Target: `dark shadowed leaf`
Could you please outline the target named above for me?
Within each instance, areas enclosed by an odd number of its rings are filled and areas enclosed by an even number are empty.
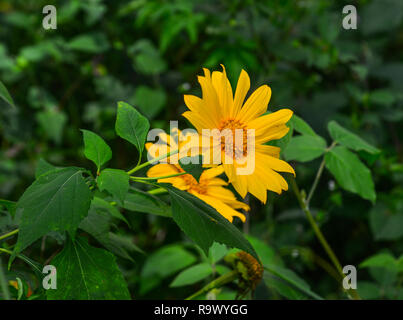
[[[167,184],[160,184],[165,188],[167,188],[171,197],[172,209],[172,214],[173,218],[180,228],[194,241],[202,248],[207,255],[210,247],[214,241],[246,251],[257,259],[259,259],[254,249],[239,230],[213,208],[204,202],[187,192],[175,188]]]
[[[75,241],[69,240],[66,244],[64,249],[51,261],[57,270],[57,289],[46,290],[48,299],[53,300],[65,299],[70,300],[101,300],[130,299],[130,295],[123,276],[116,263],[115,258],[111,253],[102,249],[92,247],[88,243],[87,239],[79,237]]]

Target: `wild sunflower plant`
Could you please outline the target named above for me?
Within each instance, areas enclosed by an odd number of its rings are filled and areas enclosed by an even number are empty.
[[[136,298],[136,291],[128,287],[116,260],[116,256],[130,260],[129,249],[142,250],[125,242],[109,230],[109,221],[130,226],[125,216],[126,211],[142,212],[172,219],[201,252],[202,256],[218,261],[224,257],[225,265],[217,264],[214,271],[202,263],[183,270],[173,281],[172,286],[183,286],[205,281],[189,298],[214,298],[219,290],[229,284],[237,286],[237,298],[253,297],[252,293],[263,279],[268,286],[275,287],[282,295],[285,286],[296,292],[295,297],[322,298],[291,270],[274,265],[261,257],[262,247],[237,227],[246,221],[252,224],[254,214],[246,200],[249,194],[265,204],[268,192],[280,194],[291,189],[328,257],[325,270],[336,279],[348,298],[360,299],[355,289],[342,287],[343,267],[327,241],[310,209],[310,203],[325,167],[342,188],[372,202],[377,199],[370,171],[361,161],[359,155],[363,153],[375,155],[381,152],[333,120],[327,125],[332,141],[330,145],[302,119],[287,107],[271,113],[268,108],[272,92],[268,85],[263,85],[248,95],[251,85],[247,72],[242,70],[234,91],[222,65],[222,71],[203,70],[203,75],[198,77],[203,96],[184,95],[184,101],[188,109],[183,115],[194,128],[180,129],[176,127],[167,133],[159,129],[151,129],[148,120],[132,106],[124,102],[118,102],[115,130],[117,135],[132,144],[138,151],[138,162],[131,168],[108,168],[107,163],[112,157],[111,149],[101,136],[88,130],[82,130],[85,157],[94,163],[94,168],[68,167],[57,167],[43,160],[38,163],[34,182],[28,187],[17,202],[1,200],[0,204],[8,210],[16,227],[0,236],[0,254],[9,256],[8,269],[12,270],[17,258],[31,266],[36,278],[36,287],[28,286],[18,278],[8,287],[1,268],[0,275],[3,297],[10,297],[10,286],[17,291],[19,299],[125,299]],[[316,177],[308,191],[297,185],[298,165],[318,158],[322,158]],[[48,236],[58,240],[61,248],[39,263],[29,258],[30,247],[40,239],[45,243]],[[162,274],[144,271],[140,276],[146,279],[146,290],[152,290],[155,279]],[[45,265],[52,267],[57,277],[57,285],[46,285],[51,280],[44,270]],[[5,88],[1,91],[2,98],[12,105],[12,99]],[[174,257],[174,249],[166,248],[166,255]]]

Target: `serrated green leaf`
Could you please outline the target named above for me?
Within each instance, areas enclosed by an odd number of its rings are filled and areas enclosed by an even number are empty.
[[[356,155],[343,146],[337,146],[325,154],[325,163],[326,167],[334,176],[341,187],[351,192],[359,194],[363,198],[374,202],[376,198],[376,195],[370,170],[364,165]]]
[[[70,240],[66,243],[65,248],[50,262],[57,268],[57,289],[50,289],[46,292],[48,300],[60,300],[64,299],[71,300],[99,300],[130,299],[130,295],[123,276],[116,263],[115,258],[112,254],[105,250],[93,247],[89,245],[87,239],[79,237],[74,241]]]
[[[317,158],[321,156],[326,150],[327,145],[325,140],[321,137],[317,135],[313,136],[309,135],[303,135],[301,136],[293,137],[286,147],[283,152],[284,156],[287,161],[294,160],[302,162],[307,162]]]
[[[213,270],[210,264],[205,263],[201,263],[201,264],[196,265],[189,268],[183,271],[177,275],[170,285],[170,287],[177,287],[184,286],[196,283],[204,279],[212,274]]]
[[[254,249],[239,230],[213,208],[196,197],[187,192],[175,188],[167,184],[160,184],[167,189],[171,197],[172,211],[172,215],[174,220],[183,231],[194,241],[198,244],[207,255],[210,248],[214,241],[233,247],[240,249],[252,255],[258,260],[259,259]]]
[[[21,210],[21,216],[20,229],[16,246],[15,252],[20,252],[33,242],[51,231],[67,231],[73,236],[82,219],[87,216],[91,201],[92,195],[82,175],[82,169],[73,167],[54,170],[40,176],[24,193],[17,204],[17,210]]]
[[[123,203],[126,197],[129,187],[129,181],[130,177],[125,171],[117,169],[109,169],[109,168],[102,171],[97,179],[98,186],[101,191],[105,190],[112,194],[119,202]]]
[[[85,145],[84,153],[86,158],[92,161],[96,164],[98,172],[103,164],[109,161],[112,157],[112,150],[101,137],[96,134],[92,132],[87,130],[81,129],[83,133],[84,147]]]
[[[139,158],[141,158],[142,153],[147,135],[150,127],[148,120],[143,116],[134,108],[128,104],[124,102],[119,102],[118,105],[117,117],[115,127],[116,133],[122,138],[128,141],[134,145],[137,149],[139,153]]]
[[[380,150],[372,146],[358,136],[339,125],[336,121],[330,121],[328,125],[328,129],[331,136],[333,140],[347,147],[356,151],[364,150],[365,151],[372,154],[380,153]]]

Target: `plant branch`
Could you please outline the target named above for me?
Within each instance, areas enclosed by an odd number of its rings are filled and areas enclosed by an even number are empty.
[[[0,240],[2,240],[15,234],[19,232],[19,229],[16,229],[12,231],[7,233],[0,236]]]
[[[135,172],[147,166],[157,162],[160,160],[167,158],[179,152],[179,149],[177,149],[166,154],[148,161],[140,165],[138,165],[132,169],[126,172],[130,175]]]
[[[342,279],[345,277],[342,266],[337,257],[324,236],[312,215],[312,214],[307,205],[305,199],[302,195],[294,178],[295,177],[291,177],[290,182],[293,190],[298,200],[299,204],[301,208],[305,213],[312,228],[316,236],[329,257]],[[359,300],[360,298],[356,290],[352,289],[348,289],[347,292],[350,293],[353,299]]]
[[[227,283],[231,282],[237,278],[238,276],[238,271],[234,270],[223,275],[209,283],[202,288],[198,291],[187,298],[185,299],[187,300],[191,300],[196,297],[213,289],[222,286]]]
[[[323,158],[316,175],[315,179],[311,188],[309,192],[308,196],[306,200],[306,205],[309,209],[309,205],[317,186],[323,172],[325,165],[325,159]],[[326,149],[326,152],[330,151],[330,150],[338,143],[334,142],[330,145],[330,147]]]
[[[152,181],[156,180],[165,179],[169,178],[183,175],[188,174],[185,172],[181,172],[179,173],[165,176],[155,177],[132,177],[131,175],[130,179],[134,181],[143,180],[148,181]]]

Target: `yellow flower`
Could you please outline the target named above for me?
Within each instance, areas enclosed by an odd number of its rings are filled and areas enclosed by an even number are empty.
[[[294,113],[288,109],[282,109],[274,113],[262,115],[266,112],[271,95],[271,89],[266,84],[260,87],[243,103],[250,88],[250,80],[248,75],[243,69],[240,75],[234,96],[223,65],[223,72],[215,71],[211,74],[208,69],[204,69],[204,76],[198,76],[202,91],[202,98],[191,95],[185,95],[184,100],[190,111],[183,112],[183,116],[189,120],[201,135],[203,135],[203,129],[219,129],[222,133],[224,129],[229,129],[234,137],[236,130],[243,132],[243,144],[240,149],[236,144],[226,150],[224,137],[220,137],[218,142],[221,146],[221,160],[225,173],[238,193],[243,197],[249,192],[265,203],[267,198],[267,189],[279,193],[288,189],[287,181],[276,171],[295,173],[292,167],[287,163],[279,159],[280,148],[263,144],[269,141],[282,138],[290,129],[285,125]],[[237,174],[238,169],[246,167],[253,161],[254,171],[248,174]],[[254,138],[254,153],[248,152],[247,139],[252,133]],[[232,163],[228,163],[224,160],[227,155],[233,158]],[[213,149],[217,141],[211,145]],[[255,129],[250,133],[248,129]]]
[[[245,223],[245,216],[235,209],[239,209],[250,210],[249,206],[242,202],[237,201],[233,193],[229,190],[223,187],[229,184],[216,176],[218,176],[224,172],[222,166],[217,167],[208,169],[201,174],[199,181],[196,180],[192,175],[188,174],[157,180],[159,182],[172,184],[176,188],[189,192],[214,208],[224,217],[231,222],[233,221],[233,217],[238,217]],[[177,174],[185,171],[178,165],[166,163],[168,164],[158,164],[150,168],[147,173],[147,177],[159,177]]]

